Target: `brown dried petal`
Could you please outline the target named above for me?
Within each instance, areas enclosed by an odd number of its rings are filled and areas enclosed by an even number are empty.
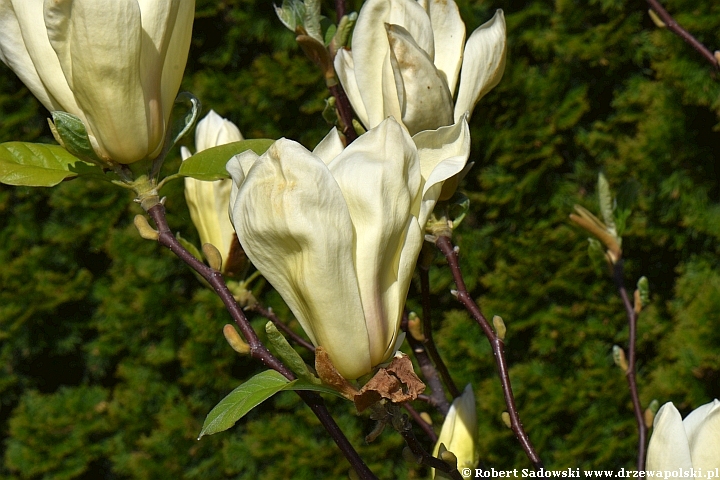
[[[359,394],[355,396],[354,400],[357,410],[360,412],[384,398],[394,403],[400,403],[415,400],[425,389],[425,384],[418,378],[413,369],[412,363],[408,357],[404,356],[394,358],[388,367],[379,369],[375,376],[362,388]]]

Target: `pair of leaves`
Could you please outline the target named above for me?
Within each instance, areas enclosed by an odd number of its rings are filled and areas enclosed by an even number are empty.
[[[290,381],[274,370],[268,370],[253,377],[235,389],[222,400],[210,411],[205,420],[198,438],[220,432],[229,429],[241,418],[258,405],[277,393],[284,390],[305,390],[328,393],[342,397],[337,391],[327,386],[315,384],[303,379],[298,379]]]

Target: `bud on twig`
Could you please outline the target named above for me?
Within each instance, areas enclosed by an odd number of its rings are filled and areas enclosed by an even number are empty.
[[[150,225],[147,219],[143,215],[137,214],[134,219],[134,224],[138,231],[141,237],[144,239],[157,241],[159,237],[159,233],[154,229]]]
[[[510,416],[508,412],[507,411],[503,411],[501,415],[501,418],[503,422],[507,428],[512,428],[512,425]]]
[[[627,372],[629,368],[625,354],[624,350],[617,345],[613,345],[613,359],[616,365],[622,369],[624,373],[628,373]]]
[[[223,333],[227,342],[237,353],[242,354],[250,354],[250,347],[240,336],[233,326],[227,323],[223,328]]]
[[[651,428],[653,425],[655,416],[659,408],[659,403],[657,399],[653,399],[648,407],[644,413],[644,418],[645,424],[647,428]]]
[[[425,337],[423,333],[423,329],[421,321],[415,312],[410,312],[408,316],[408,329],[409,333],[413,336],[413,338],[420,342],[425,342]]]
[[[204,255],[208,262],[208,264],[213,270],[218,271],[222,271],[222,257],[218,249],[213,245],[209,243],[202,244],[202,250]]]
[[[496,315],[492,319],[497,335],[500,340],[505,340],[506,331],[506,327],[503,320],[500,316]]]
[[[649,8],[648,13],[651,19],[656,26],[660,28],[666,28],[666,25],[655,12],[654,10],[650,9]]]

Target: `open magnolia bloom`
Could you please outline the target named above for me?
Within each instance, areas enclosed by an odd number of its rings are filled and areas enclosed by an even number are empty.
[[[463,169],[469,154],[469,133],[465,121],[434,134],[432,146],[423,138],[414,141],[393,118],[389,118],[344,149],[337,131],[333,129],[312,152],[292,140],[279,139],[261,157],[250,151],[234,157],[226,166],[232,177],[231,217],[244,251],[261,273],[283,297],[313,343],[324,348],[339,373],[348,379],[356,379],[390,358],[395,353],[401,316],[413,270],[423,242],[425,224],[441,191],[443,182]]]
[[[339,78],[356,113],[366,128],[372,128],[389,116],[401,119],[411,135],[424,130],[432,130],[458,122],[466,113],[471,114],[477,102],[500,81],[505,68],[506,48],[505,20],[502,11],[498,10],[492,19],[474,31],[465,44],[465,27],[454,0],[368,0],[361,9],[353,34],[351,51],[341,49],[335,59],[335,67]],[[460,82],[456,97],[454,96],[459,76]]]
[[[474,468],[479,462],[475,451],[477,435],[477,418],[475,400],[472,387],[469,383],[465,388],[461,396],[454,400],[443,423],[441,431],[433,451],[434,456],[438,456],[441,444],[456,456],[458,470],[462,471],[465,468]],[[433,468],[433,479],[436,473]]]
[[[646,466],[646,470],[702,469],[702,473],[720,468],[720,401],[716,399],[712,402],[701,406],[694,410],[683,420],[680,414],[670,401],[660,408],[654,420],[654,429],[649,443]]]
[[[233,244],[237,243],[235,239],[235,233],[229,217],[229,209],[231,186],[232,182],[228,179],[213,181],[202,181],[189,177],[185,177],[185,196],[193,223],[198,231],[202,244],[209,243],[215,246],[221,254],[224,273],[231,264],[229,258]],[[216,146],[243,140],[243,136],[236,125],[211,110],[197,125],[195,135],[195,144],[198,152]],[[185,147],[181,147],[181,155],[183,160],[189,158],[192,153]]]
[[[0,0],[0,59],[13,70],[48,110],[68,112],[80,118],[85,126],[94,151],[100,159],[126,164],[147,158],[154,158],[161,152],[172,107],[179,88],[187,59],[194,16],[195,0]]]

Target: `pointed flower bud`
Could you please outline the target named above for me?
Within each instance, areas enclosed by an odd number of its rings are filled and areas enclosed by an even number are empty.
[[[227,269],[232,267],[233,262],[228,259],[236,242],[234,230],[230,221],[229,210],[231,187],[231,180],[203,181],[189,177],[185,177],[185,196],[193,223],[198,231],[202,245],[208,243],[213,245],[219,250],[222,257],[223,272],[227,273]],[[197,152],[216,146],[243,140],[243,136],[234,124],[211,110],[197,125],[195,139]],[[190,151],[182,146],[181,153],[183,161],[191,156]]]
[[[473,468],[477,465],[478,459],[475,452],[477,435],[477,421],[475,400],[471,385],[468,384],[460,397],[456,398],[449,409],[433,452],[433,456],[438,456],[441,444],[457,458],[457,467],[460,471],[465,468]],[[435,473],[433,468],[433,479]]]
[[[78,117],[84,124],[94,151],[100,159],[127,164],[147,158],[155,158],[162,150],[171,110],[178,92],[187,58],[194,15],[195,0],[142,1],[138,0],[0,0],[0,59],[13,70],[48,110],[68,112]]]
[[[432,148],[420,148],[394,119],[389,118],[345,148],[335,128],[311,152],[296,142],[285,139],[278,140],[261,157],[250,151],[235,156],[226,166],[232,177],[231,217],[244,251],[262,274],[283,297],[314,345],[324,347],[337,371],[348,379],[356,379],[392,357],[396,350],[401,317],[413,270],[423,242],[424,226],[441,190],[443,181],[462,170],[467,160],[467,155],[440,156],[435,150],[453,149],[452,143],[465,142],[465,133],[446,136],[449,143]]]
[[[500,81],[505,68],[506,48],[505,23],[502,10],[498,10],[492,19],[474,31],[465,44],[465,27],[454,0],[368,0],[360,11],[352,40],[352,51],[340,50],[335,59],[335,68],[351,103],[362,123],[368,128],[374,127],[390,115],[401,121],[412,135],[423,130],[432,130],[458,122],[466,114],[470,115],[478,101]]]
[[[662,406],[657,413],[654,420],[654,430],[649,443],[646,466],[647,470],[659,470],[668,471],[680,469],[699,469],[704,472],[713,471],[720,468],[720,400],[716,399],[712,402],[701,406],[694,410],[683,420],[674,405],[669,402]]]

